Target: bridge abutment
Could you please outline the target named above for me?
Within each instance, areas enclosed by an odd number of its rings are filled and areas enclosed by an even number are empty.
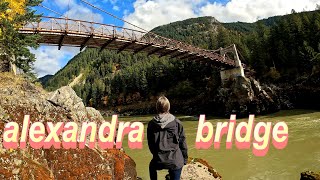
[[[221,81],[223,85],[224,83],[230,79],[238,76],[245,77],[244,70],[243,66],[239,57],[238,54],[235,44],[233,44],[233,45],[227,48],[221,48],[220,50],[220,54],[224,57],[227,55],[225,54],[229,52],[232,53],[234,55],[235,65],[236,65],[234,68],[230,69],[221,69],[220,71]]]
[[[244,71],[243,67],[235,67],[237,68],[222,70],[221,69],[220,74],[222,82],[224,82],[230,79],[231,78],[239,76],[245,77],[244,72]]]

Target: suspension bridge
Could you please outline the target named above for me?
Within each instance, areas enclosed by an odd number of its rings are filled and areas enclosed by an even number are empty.
[[[80,20],[61,16],[62,17],[53,17],[43,16],[39,22],[30,22],[24,25],[19,31],[22,34],[37,34],[41,37],[38,43],[48,45],[57,45],[59,50],[64,46],[79,47],[81,52],[84,48],[100,48],[100,51],[107,49],[115,50],[119,52],[128,51],[135,53],[144,52],[150,55],[156,55],[160,57],[165,57],[174,58],[182,60],[200,62],[215,66],[221,69],[221,73],[222,79],[225,79],[232,75],[239,75],[244,76],[244,69],[245,65],[241,63],[235,45],[232,45],[227,48],[221,48],[217,50],[208,50],[199,48],[177,40],[167,38],[141,28],[123,20],[83,0],[81,1],[110,15],[114,18],[116,18],[126,22],[134,27],[133,29],[118,26]],[[234,54],[234,58],[232,59],[225,55],[230,52]]]

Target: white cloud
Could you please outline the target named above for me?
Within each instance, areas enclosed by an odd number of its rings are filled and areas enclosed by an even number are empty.
[[[101,22],[99,23],[103,22],[103,17],[102,15],[97,13],[93,13],[92,10],[85,7],[77,4],[73,6],[70,10],[65,13],[64,12],[64,16],[68,16],[68,18],[74,19],[78,19],[86,21]]]
[[[65,9],[72,6],[76,4],[76,1],[74,0],[56,0],[54,1],[58,8],[59,7],[61,9]]]
[[[119,7],[115,5],[114,7],[113,5],[113,10],[118,11],[121,9]]]
[[[103,17],[100,12],[98,13],[93,12],[94,8],[89,6],[82,2],[75,0],[56,0],[52,1],[48,0],[44,0],[43,4],[51,4],[48,6],[51,6],[59,8],[61,10],[56,10],[57,12],[62,14],[64,16],[68,16],[68,18],[74,19],[78,19],[87,21],[91,21],[93,20],[96,22],[103,22]],[[87,0],[88,2],[92,3],[96,6],[102,8],[96,3],[100,1],[95,0]],[[57,13],[52,16],[57,17]],[[65,13],[61,13],[61,11],[63,12]],[[54,12],[50,12],[48,13],[52,13]]]
[[[305,10],[314,10],[317,4],[320,4],[320,0],[254,0],[256,1],[248,0],[231,0],[225,4],[214,2],[210,2],[206,0],[136,0],[134,4],[134,12],[131,13],[124,16],[125,20],[126,20],[147,30],[150,30],[157,26],[193,17],[204,16],[212,16],[223,22],[234,22],[238,21],[251,22],[264,18],[277,15],[282,15],[290,13],[293,8],[298,12]],[[131,26],[127,25],[125,26],[129,27]]]
[[[64,47],[59,51],[57,47],[56,47],[43,46],[36,50],[32,49],[31,48],[31,52],[35,54],[36,58],[36,60],[34,64],[34,71],[37,73],[38,77],[42,77],[42,76],[50,74],[52,75],[62,68],[64,62],[63,62],[66,57],[72,57],[79,52],[79,48],[65,47]]]
[[[194,8],[200,3],[204,0],[136,0],[134,4],[134,12],[125,16],[125,20],[129,22],[139,26],[147,30],[150,30],[155,27],[161,25],[176,21],[198,16],[195,13]],[[124,26],[130,27],[130,25],[126,25]]]
[[[288,14],[293,9],[298,12],[311,10],[315,9],[317,4],[320,4],[320,0],[254,0],[256,1],[248,0],[230,0],[227,4],[223,5],[219,3],[209,3],[204,6],[200,8],[200,15],[212,16],[216,17],[219,21],[224,22],[233,22],[237,21],[250,22],[254,22],[260,19],[266,18],[271,16]]]
[[[94,13],[92,10],[92,7],[91,9],[87,7],[82,4],[77,4],[74,0],[70,0],[70,5],[68,9],[63,15],[68,17],[69,18],[74,19],[78,19],[87,21],[102,22],[103,22],[103,17],[102,15],[98,13]],[[59,1],[64,1],[62,0],[58,0],[56,3],[57,3],[58,5]],[[66,1],[68,0],[63,0]]]

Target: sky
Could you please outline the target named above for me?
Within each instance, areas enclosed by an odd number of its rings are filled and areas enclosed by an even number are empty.
[[[282,15],[289,14],[293,8],[296,12],[315,10],[318,3],[320,6],[320,0],[230,0],[121,0],[85,0],[98,7],[129,22],[145,29],[150,30],[157,26],[194,17],[207,16],[212,16],[221,22],[254,22],[258,20],[277,15]],[[37,13],[47,16],[57,17],[66,16],[70,18],[97,22],[133,28],[131,26],[119,20],[113,18],[107,14],[89,6],[79,0],[44,0],[42,4],[56,12],[55,13],[42,7],[36,7]],[[49,74],[54,74],[60,69],[66,65],[69,60],[79,52],[79,48],[76,48],[63,46],[61,50],[54,46],[40,46],[40,48],[31,50],[36,56],[37,60],[34,64],[34,70],[39,77]]]

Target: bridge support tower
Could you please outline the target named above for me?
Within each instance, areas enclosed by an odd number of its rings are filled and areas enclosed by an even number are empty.
[[[230,69],[224,69],[224,68],[220,70],[221,81],[222,83],[223,84],[230,79],[235,77],[240,76],[245,77],[244,70],[244,68],[243,67],[237,51],[236,46],[235,44],[232,45],[226,48],[220,48],[220,53],[224,58],[226,55],[226,53],[231,53],[234,55],[235,65],[236,65],[234,68]]]

